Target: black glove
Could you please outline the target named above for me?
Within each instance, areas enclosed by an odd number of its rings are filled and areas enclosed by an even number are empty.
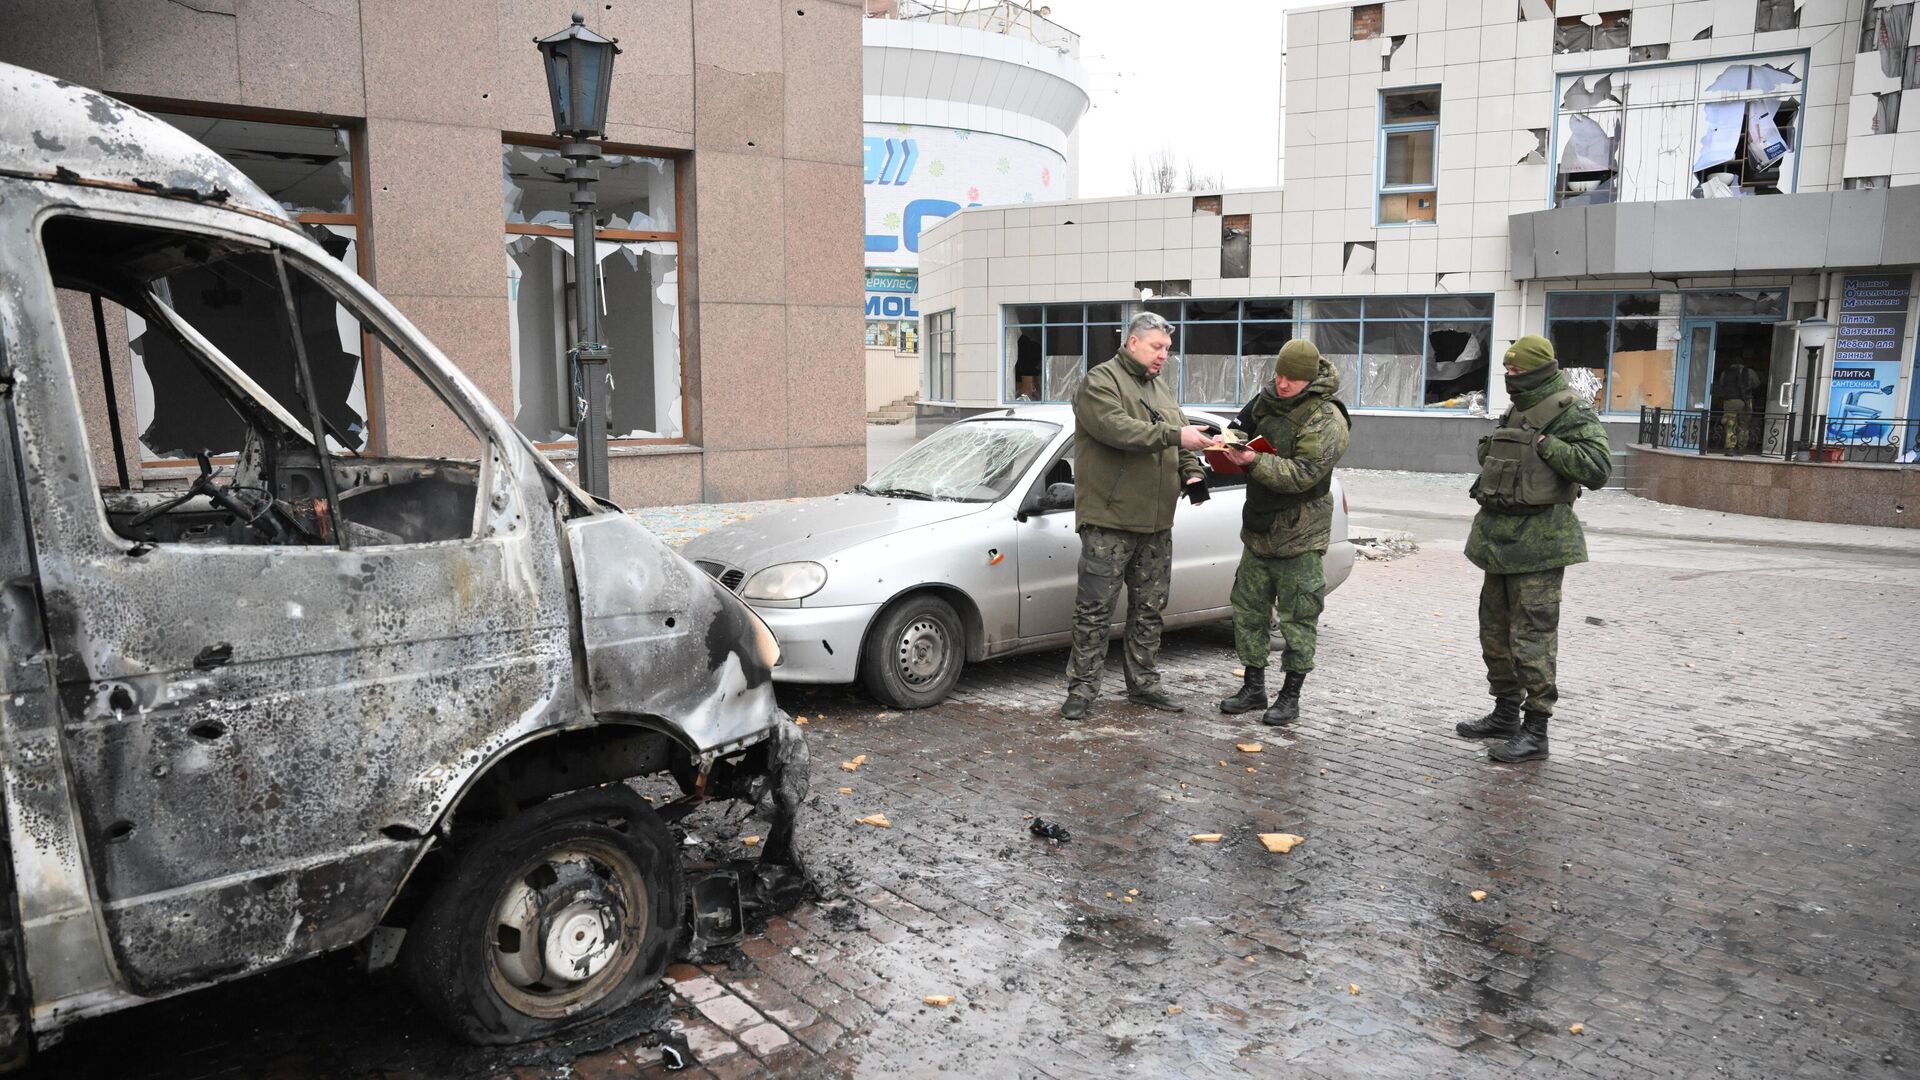
[[[1196,506],[1207,501],[1210,497],[1206,479],[1202,477],[1184,485],[1183,491],[1191,503]]]

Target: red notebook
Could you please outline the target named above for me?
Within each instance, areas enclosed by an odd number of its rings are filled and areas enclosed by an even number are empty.
[[[1231,461],[1223,450],[1206,450],[1204,453],[1208,468],[1214,473],[1226,475],[1236,475],[1246,472],[1246,468]],[[1263,436],[1257,436],[1254,440],[1245,444],[1245,448],[1264,454],[1277,454],[1277,449]]]

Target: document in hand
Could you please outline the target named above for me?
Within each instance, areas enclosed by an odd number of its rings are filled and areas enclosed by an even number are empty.
[[[1225,475],[1235,475],[1245,473],[1247,469],[1231,461],[1224,450],[1209,449],[1204,452],[1208,468],[1215,473]],[[1278,454],[1277,449],[1263,436],[1258,436],[1250,442],[1240,443],[1229,436],[1228,449],[1245,449],[1264,454]]]

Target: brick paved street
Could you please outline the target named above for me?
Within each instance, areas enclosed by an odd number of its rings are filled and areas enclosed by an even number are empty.
[[[1920,1071],[1920,858],[1912,835],[1920,820],[1920,713],[1911,690],[1920,544],[1888,530],[1778,530],[1789,544],[1728,543],[1727,536],[1769,536],[1767,523],[1663,512],[1659,531],[1635,528],[1629,496],[1603,495],[1593,563],[1569,571],[1562,641],[1562,702],[1549,762],[1498,768],[1450,729],[1486,706],[1473,618],[1478,578],[1457,552],[1465,521],[1443,493],[1436,510],[1386,481],[1355,478],[1357,529],[1391,523],[1419,534],[1422,551],[1397,561],[1365,562],[1330,600],[1302,723],[1285,733],[1218,714],[1210,703],[1233,687],[1230,637],[1223,625],[1168,636],[1167,682],[1193,709],[1179,718],[1108,702],[1078,729],[1057,719],[1061,653],[1011,659],[971,668],[953,702],[919,713],[884,712],[854,689],[782,693],[814,739],[815,779],[802,837],[823,898],[775,921],[730,964],[676,968],[673,1009],[702,1065],[693,1076],[1288,1076],[1897,1077]],[[666,1076],[638,1021],[556,1046],[484,1051],[448,1046],[394,988],[332,960],[85,1025],[40,1063],[44,1076]],[[1061,846],[1028,836],[1027,814],[1060,821],[1074,836]],[[1266,853],[1259,832],[1304,835],[1290,854]],[[758,824],[705,822],[700,829],[755,832]],[[879,811],[889,830],[854,823]]]

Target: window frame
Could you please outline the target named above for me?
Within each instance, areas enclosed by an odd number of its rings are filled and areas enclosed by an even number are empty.
[[[1437,189],[1440,140],[1438,111],[1431,120],[1388,122],[1386,118],[1386,102],[1388,95],[1430,91],[1441,101],[1442,87],[1438,84],[1385,88],[1376,93],[1376,163],[1374,176],[1373,223],[1375,228],[1430,227],[1437,225],[1438,208]],[[1389,184],[1386,179],[1387,157],[1387,142],[1390,135],[1417,132],[1430,132],[1433,140],[1431,159],[1431,181],[1424,184]],[[1434,217],[1428,220],[1383,221],[1381,204],[1389,195],[1413,195],[1431,193],[1435,200]]]
[[[686,291],[686,246],[683,236],[686,160],[685,151],[610,142],[601,144],[603,154],[641,156],[669,160],[673,166],[674,200],[674,229],[670,231],[595,228],[595,241],[634,242],[674,242],[680,271],[676,275],[676,309],[681,435],[677,437],[634,438],[608,438],[608,447],[691,446]],[[500,139],[501,152],[514,145],[560,150],[569,142],[553,136],[519,132],[502,132]],[[503,222],[504,234],[557,238],[571,242],[573,235],[570,227]],[[576,441],[530,441],[542,453],[578,450]]]
[[[928,403],[951,404],[955,401],[956,362],[957,358],[954,340],[955,309],[949,308],[941,311],[928,313],[923,317],[922,338],[923,377]],[[945,388],[946,394],[936,392],[936,386]]]
[[[112,95],[142,111],[199,118],[337,130],[347,134],[352,213],[306,212],[288,213],[295,223],[349,227],[354,230],[354,272],[366,280],[372,260],[370,227],[367,212],[371,197],[365,120],[324,114],[290,113],[279,110],[229,106],[135,94]],[[387,430],[378,395],[377,340],[363,330],[361,360],[363,386],[367,387],[367,453],[385,454]],[[198,476],[198,464],[194,459],[144,458],[137,433],[129,444],[141,475],[163,480],[181,475],[184,469]],[[212,456],[214,464],[233,464],[239,455],[233,453]]]
[[[1173,325],[1177,364],[1171,360],[1160,377],[1175,379],[1176,396],[1183,408],[1236,410],[1259,389],[1244,385],[1244,359],[1249,327],[1287,327],[1291,338],[1311,337],[1306,328],[1316,324],[1350,323],[1357,327],[1355,384],[1343,384],[1341,396],[1353,411],[1392,414],[1469,415],[1464,407],[1447,408],[1425,402],[1433,327],[1437,324],[1472,324],[1485,327],[1487,386],[1481,388],[1490,394],[1493,369],[1493,329],[1498,297],[1490,292],[1354,295],[1310,297],[1172,297],[1141,301],[1081,301],[1012,303],[1000,305],[999,362],[999,403],[1003,406],[1022,405],[1009,397],[1013,356],[1009,356],[1009,329],[1076,325],[1048,320],[1046,308],[1079,304],[1083,312],[1082,329],[1115,325],[1085,321],[1084,312],[1091,305],[1119,305],[1122,335],[1131,318],[1143,311],[1157,311]],[[1363,398],[1367,331],[1369,323],[1419,326],[1423,336],[1416,393],[1421,403],[1413,405],[1366,405]],[[1234,326],[1236,344],[1236,387],[1241,400],[1229,402],[1190,401],[1184,396],[1185,352],[1182,346],[1189,325]],[[1421,315],[1369,317],[1365,311],[1368,300],[1421,301]],[[1444,298],[1484,301],[1487,314],[1452,316],[1432,314],[1433,300]],[[1187,304],[1237,304],[1232,319],[1189,319]],[[1252,304],[1286,303],[1291,314],[1286,319],[1251,317]],[[1332,300],[1356,305],[1352,315],[1318,315],[1317,306]],[[1009,313],[1017,307],[1039,307],[1042,319],[1034,324],[1015,321]],[[1024,404],[1062,404],[1062,399],[1045,398]]]
[[[1606,356],[1599,404],[1595,411],[1602,417],[1618,420],[1637,417],[1639,411],[1616,411],[1610,408],[1614,379],[1614,359],[1617,352],[1620,297],[1655,294],[1676,296],[1675,313],[1671,315],[1625,316],[1626,321],[1656,323],[1670,317],[1678,326],[1679,335],[1676,339],[1674,369],[1668,390],[1674,389],[1679,376],[1679,351],[1690,322],[1736,322],[1774,324],[1787,321],[1792,305],[1789,286],[1780,284],[1679,289],[1564,289],[1547,292],[1543,308],[1543,331],[1551,342],[1555,322],[1581,323],[1606,322]],[[1778,294],[1780,304],[1780,315],[1696,313],[1688,311],[1688,296],[1747,291]],[[1560,298],[1571,296],[1589,298],[1606,297],[1606,315],[1582,314],[1556,315],[1554,309]]]

